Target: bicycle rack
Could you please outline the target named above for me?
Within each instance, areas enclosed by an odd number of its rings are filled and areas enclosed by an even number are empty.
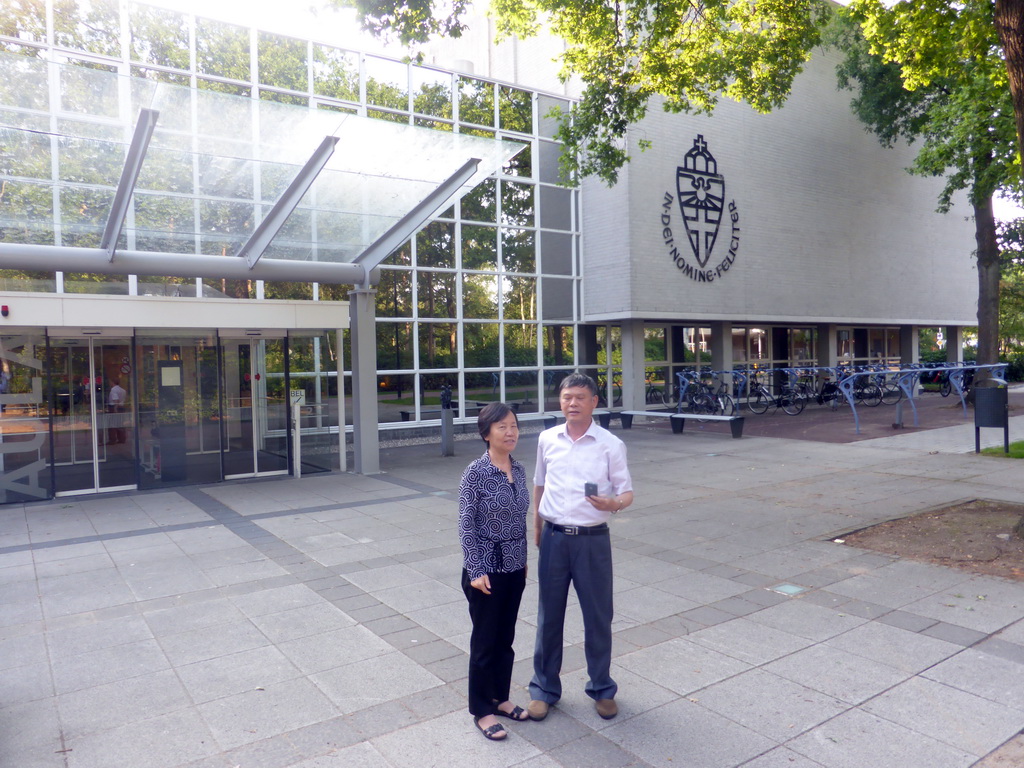
[[[996,378],[1005,378],[1007,363],[975,365],[966,364],[924,367],[920,365],[892,370],[875,366],[867,368],[854,368],[850,366],[806,366],[795,368],[734,369],[730,371],[713,371],[706,369],[676,373],[680,390],[680,401],[677,407],[677,413],[681,411],[686,391],[699,376],[706,374],[721,376],[729,374],[733,375],[734,393],[750,398],[749,384],[757,374],[780,374],[786,378],[785,386],[794,387],[802,375],[809,374],[816,378],[823,372],[828,374],[835,382],[850,407],[854,417],[856,434],[860,434],[860,427],[854,392],[857,381],[860,377],[893,377],[912,408],[915,428],[919,426],[919,417],[915,397],[922,373],[948,373],[951,384],[961,402],[965,417],[968,415],[964,379],[968,371],[991,369]]]
[[[932,372],[949,372],[949,378],[961,402],[965,418],[968,416],[965,393],[962,385],[964,377],[969,370],[991,369],[996,378],[1004,378],[1007,366],[1006,362],[996,364],[947,366],[924,369],[919,368],[900,369],[891,373],[897,376],[897,381],[910,403],[914,413],[914,427],[919,426],[919,419],[914,397],[917,381],[924,370]],[[855,432],[860,435],[859,418],[853,398],[854,381],[857,377],[875,375],[876,371],[859,371],[851,374],[839,384],[847,395],[855,420]]]

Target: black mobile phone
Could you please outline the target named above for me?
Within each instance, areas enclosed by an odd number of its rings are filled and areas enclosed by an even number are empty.
[[[597,496],[598,492],[597,483],[585,483],[585,496]]]

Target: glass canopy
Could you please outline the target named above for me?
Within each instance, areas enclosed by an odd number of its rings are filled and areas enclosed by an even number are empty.
[[[99,248],[141,109],[159,112],[117,244],[119,250],[234,257],[327,136],[337,139],[332,155],[304,194],[263,253],[266,259],[351,263],[418,206],[425,221],[507,163],[524,145],[368,118],[329,109],[315,109],[122,75],[111,71],[0,53],[0,155],[5,192],[0,198],[0,242]],[[475,172],[424,214],[421,204],[471,159],[479,159]]]

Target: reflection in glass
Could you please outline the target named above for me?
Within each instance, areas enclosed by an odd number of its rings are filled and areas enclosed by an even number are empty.
[[[134,390],[133,361],[128,339],[105,338],[91,339],[55,339],[51,341],[48,369],[51,419],[53,431],[53,462],[57,492],[93,492],[106,488],[134,487],[136,483],[135,458],[136,435],[134,418],[138,395]]]
[[[307,74],[306,43],[302,40],[268,32],[260,31],[258,35],[258,66],[260,83],[279,88],[307,91]]]
[[[313,45],[313,89],[316,94],[347,101],[359,101],[359,57],[356,53],[322,45]]]
[[[115,69],[76,61],[77,66],[64,66],[60,68],[60,103],[63,110],[69,112],[113,118],[119,116],[119,106],[118,77]]]
[[[464,77],[459,77],[459,120],[463,123],[470,123],[482,126],[494,126],[494,84],[481,80]]]
[[[557,366],[571,364],[573,360],[573,325],[544,325],[543,329],[544,345],[544,357],[545,365],[552,365]]]
[[[502,327],[502,336],[504,344],[504,361],[506,367],[536,366],[537,360],[537,325],[528,323],[505,323]]]
[[[301,474],[329,471],[340,466],[336,428],[339,422],[337,374],[337,341],[335,332],[306,336],[289,335],[289,390],[303,392],[304,403],[299,410]]]
[[[503,276],[501,282],[502,291],[503,311],[505,319],[536,320],[536,277]]]
[[[366,96],[368,104],[394,109],[403,110],[409,110],[408,99],[409,95],[408,76],[408,69],[405,64],[368,55],[365,59],[366,77]]]
[[[462,268],[469,270],[497,270],[497,228],[464,224],[461,226],[462,238]]]
[[[138,363],[139,487],[146,488],[183,483],[213,482],[221,479],[220,453],[221,439],[220,397],[216,340],[210,334],[174,336],[171,331],[151,335],[143,332],[136,337],[136,359]]]
[[[499,111],[500,123],[499,127],[503,130],[524,133],[533,133],[533,120],[532,97],[530,92],[506,86],[499,86]]]
[[[133,3],[130,7],[129,18],[131,56],[135,61],[183,70],[189,69],[189,26],[185,15],[171,10]]]
[[[502,194],[501,201],[501,222],[505,224],[524,226],[534,226],[534,187],[528,184],[506,181],[501,181]]]
[[[468,318],[491,319],[498,319],[498,279],[496,275],[486,274],[466,274],[461,284],[462,286],[464,316]]]
[[[224,438],[222,459],[225,477],[251,476],[266,473],[282,473],[288,470],[288,438],[289,410],[285,371],[285,341],[281,339],[221,339],[223,367],[222,386],[225,409],[222,414],[224,421],[222,432]]]
[[[458,366],[457,349],[457,326],[453,323],[442,323],[418,322],[419,357],[421,368],[451,368]]]
[[[408,270],[382,268],[376,295],[376,313],[378,317],[412,317],[412,272]]]
[[[51,161],[50,139],[46,134],[0,128],[0,144],[3,148],[2,153],[5,175],[5,179],[10,176],[42,179],[50,179],[52,171]]]
[[[536,272],[535,241],[535,234],[533,230],[523,230],[505,228],[501,229],[502,246],[502,267],[504,271],[531,274]]]
[[[389,370],[397,370],[411,367],[413,358],[412,325],[408,322],[394,322],[378,317],[376,323],[377,347],[377,368],[382,371]]]
[[[481,323],[465,322],[464,327],[464,356],[466,368],[497,368],[500,364],[499,336],[501,327],[496,323]]]
[[[119,4],[117,0],[54,0],[54,32],[55,42],[59,46],[112,57],[120,57],[120,29]]]
[[[418,233],[416,237],[417,251],[416,255],[417,265],[421,267],[432,267],[455,268],[455,224],[451,222],[434,221]]]
[[[452,98],[452,74],[414,66],[410,70],[413,95],[413,108],[416,113],[442,118],[451,119],[453,115]]]
[[[113,189],[95,189],[65,186],[60,197],[62,222],[62,244],[84,247],[98,247],[114,195]]]
[[[505,138],[506,143],[519,148],[518,153],[506,163],[503,168],[503,172],[508,175],[518,176],[528,178],[532,176],[532,148],[530,144]]]
[[[456,285],[457,281],[455,272],[441,272],[422,270],[417,272],[417,299],[420,317],[435,317],[454,318],[458,316]]]
[[[197,68],[200,73],[242,81],[250,81],[249,33],[248,28],[206,18],[196,18],[196,48]]]
[[[474,189],[463,197],[460,203],[462,218],[468,220],[487,222],[496,222],[496,180],[491,178],[485,180]]]

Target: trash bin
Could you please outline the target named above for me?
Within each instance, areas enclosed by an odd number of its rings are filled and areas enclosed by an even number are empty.
[[[980,452],[980,428],[985,427],[1000,428],[1004,429],[1004,450],[1009,453],[1008,422],[1008,391],[1006,382],[1001,379],[992,378],[974,389],[976,452]]]

